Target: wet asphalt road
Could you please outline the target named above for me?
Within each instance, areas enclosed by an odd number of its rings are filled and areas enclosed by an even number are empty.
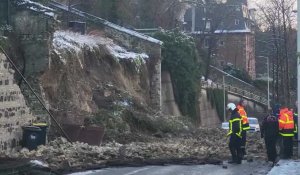
[[[132,167],[113,168],[109,168],[96,171],[92,171],[83,173],[75,173],[71,175],[242,175],[266,175],[271,169],[271,164],[263,161],[259,161],[249,162],[244,161],[241,165],[234,165],[228,164],[224,161],[224,166],[227,166],[227,168],[223,168],[223,165],[193,165],[185,166],[180,165],[158,166]]]

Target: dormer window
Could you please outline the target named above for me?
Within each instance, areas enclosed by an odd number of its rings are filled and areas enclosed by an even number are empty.
[[[235,25],[239,25],[240,21],[237,19],[235,19]]]
[[[225,44],[226,43],[222,40],[219,41],[219,46],[224,46]]]
[[[210,21],[206,21],[206,27],[205,25],[206,30],[210,30],[211,26],[211,22]]]

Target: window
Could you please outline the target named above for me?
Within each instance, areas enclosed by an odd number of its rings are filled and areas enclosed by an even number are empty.
[[[241,22],[237,19],[235,19],[235,25],[239,25],[239,22]]]
[[[224,46],[225,44],[225,42],[221,40],[219,42],[219,46]]]
[[[220,64],[222,67],[225,65],[225,62],[222,60],[221,59]]]
[[[206,27],[204,27],[208,30],[210,30],[211,26],[211,22],[210,21],[206,21]]]

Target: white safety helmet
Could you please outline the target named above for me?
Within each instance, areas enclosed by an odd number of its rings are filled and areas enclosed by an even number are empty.
[[[236,105],[233,103],[228,103],[227,105],[227,109],[229,109],[233,111],[235,108],[236,110]]]

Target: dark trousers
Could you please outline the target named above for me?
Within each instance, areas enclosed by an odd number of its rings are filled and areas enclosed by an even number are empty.
[[[229,148],[232,156],[232,160],[237,163],[241,163],[242,155],[240,147],[241,147],[241,138],[240,138],[237,136],[233,134],[230,137]]]
[[[293,137],[282,137],[283,141],[283,158],[288,159],[292,157],[293,153]]]
[[[274,137],[268,137],[266,138],[265,136],[265,143],[267,151],[268,161],[276,162],[275,161],[277,156],[276,145],[277,140],[276,137],[272,138]]]
[[[242,155],[246,155],[246,148],[245,150],[246,146],[246,139],[247,133],[246,135],[247,132],[246,131],[242,131],[241,136],[242,134],[241,145],[241,149]]]

